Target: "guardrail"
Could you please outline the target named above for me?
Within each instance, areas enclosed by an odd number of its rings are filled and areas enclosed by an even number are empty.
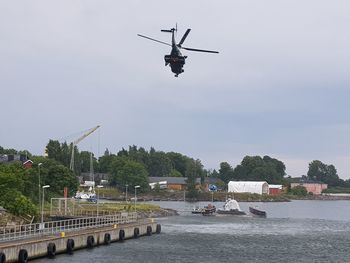
[[[49,235],[53,235],[57,234],[61,232],[71,232],[80,230],[84,229],[104,227],[107,226],[111,226],[115,224],[123,224],[135,222],[137,221],[137,213],[121,213],[118,215],[112,215],[97,217],[87,217],[72,219],[56,221],[52,221],[41,223],[30,224],[13,226],[9,226],[0,228],[0,242],[5,242],[13,240],[32,238],[39,236]]]

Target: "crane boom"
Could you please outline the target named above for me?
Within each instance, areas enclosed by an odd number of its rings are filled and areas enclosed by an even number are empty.
[[[70,165],[70,168],[73,172],[74,170],[74,150],[76,145],[84,139],[95,131],[101,126],[99,125],[96,126],[92,128],[87,131],[81,136],[72,143],[72,149]]]

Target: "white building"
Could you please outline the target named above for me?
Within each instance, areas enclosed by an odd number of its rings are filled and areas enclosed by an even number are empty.
[[[269,186],[267,182],[265,181],[230,181],[228,184],[228,192],[239,193],[248,193],[265,194],[269,194]]]
[[[155,189],[156,185],[159,185],[159,188],[162,189],[166,189],[168,188],[167,181],[161,181],[157,182],[149,183],[149,185],[151,189]]]

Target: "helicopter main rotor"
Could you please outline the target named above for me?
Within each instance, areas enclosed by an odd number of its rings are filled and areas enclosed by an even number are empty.
[[[208,50],[192,48],[184,47],[182,45],[186,39],[191,30],[192,29],[187,29],[185,33],[178,44],[174,43],[177,48],[178,46],[178,48],[190,51],[200,52],[211,53],[220,53],[217,51]],[[140,37],[145,38],[149,40],[166,45],[171,46],[173,45],[150,37],[144,35],[138,34],[136,34]],[[166,32],[174,34],[175,31],[177,31],[177,28],[171,28],[173,29],[166,30],[162,29],[161,32]]]

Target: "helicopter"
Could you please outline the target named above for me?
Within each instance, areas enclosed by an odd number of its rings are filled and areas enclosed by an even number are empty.
[[[177,32],[177,25],[176,28],[172,28],[168,30],[166,30],[162,29],[161,32],[165,32],[173,34],[172,35],[172,43],[170,44],[144,35],[138,34],[136,34],[140,37],[160,43],[166,45],[171,46],[172,48],[170,55],[165,55],[164,58],[165,62],[165,66],[169,65],[170,63],[171,70],[174,74],[175,72],[175,77],[178,77],[178,75],[184,72],[183,67],[185,63],[187,56],[183,56],[179,49],[181,49],[198,52],[215,53],[220,53],[217,51],[206,50],[183,47],[182,45],[186,39],[191,30],[190,28],[186,30],[185,34],[184,34],[179,43],[176,43],[175,36],[175,32]]]

